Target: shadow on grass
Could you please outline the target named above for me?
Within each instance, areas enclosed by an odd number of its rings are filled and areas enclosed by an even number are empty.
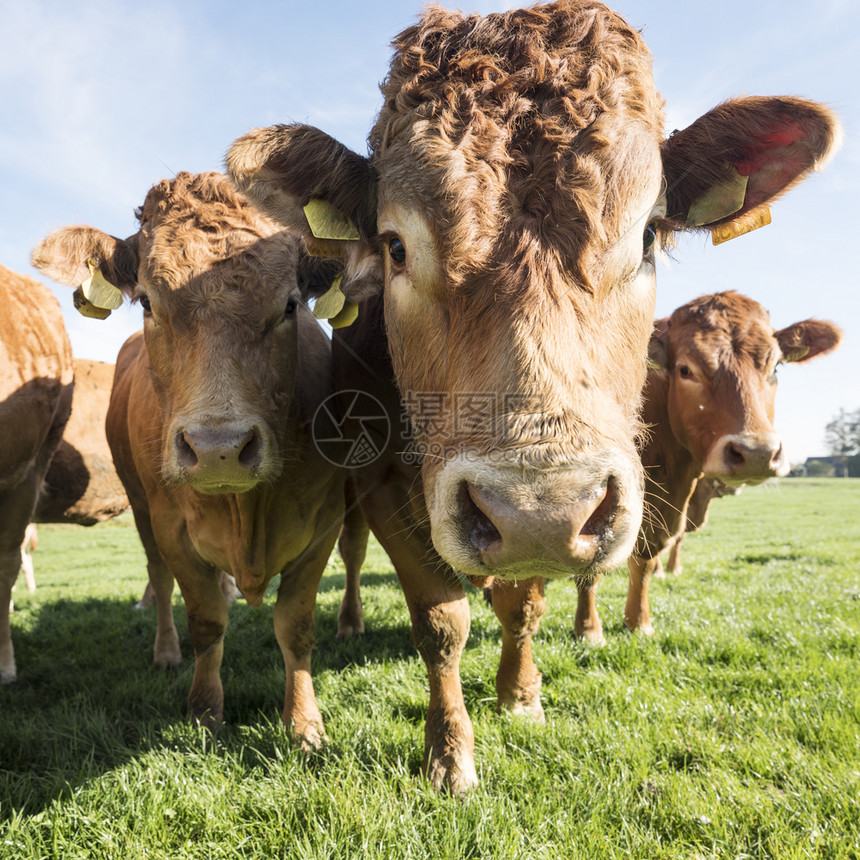
[[[186,701],[193,674],[192,653],[182,603],[173,606],[184,659],[180,668],[164,671],[151,665],[156,620],[154,610],[136,611],[130,600],[113,599],[61,600],[21,609],[13,614],[13,636],[18,667],[18,681],[0,689],[0,821],[19,811],[31,815],[84,784],[153,750],[174,749],[176,733],[193,732],[185,724]],[[238,731],[280,720],[284,692],[284,668],[273,630],[273,604],[250,610],[242,601],[232,608],[225,643],[221,676],[224,687],[226,728],[218,737],[241,748]],[[335,639],[337,609],[317,612],[317,645],[313,659],[313,672],[338,671],[349,665],[418,660],[406,621],[390,625],[378,621],[364,637],[342,641]]]

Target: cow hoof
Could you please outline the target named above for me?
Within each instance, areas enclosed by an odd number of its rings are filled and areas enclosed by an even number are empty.
[[[425,770],[426,777],[436,790],[448,792],[455,796],[463,796],[479,785],[473,759],[464,759],[458,762],[453,761],[454,756],[450,755],[442,758],[433,758]]]
[[[17,677],[16,667],[14,666],[1,668],[0,671],[0,685],[5,685],[10,684],[16,681]]]
[[[545,716],[540,697],[538,697],[532,701],[527,703],[518,701],[507,703],[499,703],[499,709],[507,712],[516,717],[523,718],[529,718],[541,726],[545,725],[546,721]]]
[[[311,724],[307,726],[301,734],[296,734],[294,739],[298,741],[301,751],[308,754],[319,752],[329,744],[329,740],[323,727]]]
[[[641,624],[635,628],[631,629],[631,633],[638,635],[651,637],[655,631],[653,626],[650,622],[646,624]]]
[[[603,633],[602,629],[589,629],[581,631],[574,631],[574,637],[585,645],[597,648],[601,648],[606,646],[607,642]]]
[[[364,636],[364,618],[356,618],[347,620],[346,618],[337,618],[337,639],[351,639],[356,636]]]
[[[155,655],[154,660],[154,667],[161,669],[175,669],[182,665],[182,659],[181,654],[168,653],[168,654]]]

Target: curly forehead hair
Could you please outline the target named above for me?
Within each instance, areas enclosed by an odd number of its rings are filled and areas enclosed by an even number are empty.
[[[473,111],[479,111],[511,135],[531,118],[543,117],[544,124],[535,124],[535,131],[559,134],[563,140],[574,136],[605,110],[624,109],[636,112],[659,131],[662,127],[662,105],[651,80],[651,55],[640,36],[618,15],[594,0],[561,0],[555,3],[484,16],[465,16],[434,4],[427,7],[420,23],[403,31],[393,42],[395,53],[388,76],[382,85],[384,104],[370,138],[371,150],[381,151],[418,117],[446,119],[453,130]]]
[[[394,41],[395,54],[382,88],[384,103],[369,139],[373,160],[388,178],[408,189],[412,184],[410,159],[420,164],[432,193],[468,210],[469,200],[479,199],[521,223],[556,223],[569,219],[572,209],[593,236],[605,228],[601,221],[612,220],[622,194],[615,186],[636,169],[636,153],[622,142],[633,120],[657,141],[662,135],[663,107],[653,83],[650,53],[641,38],[622,18],[595,0],[561,0],[555,3],[502,13],[467,17],[435,5],[428,6],[418,24],[403,31]],[[474,239],[474,234],[450,237],[454,245]],[[405,146],[409,158],[400,158]]]

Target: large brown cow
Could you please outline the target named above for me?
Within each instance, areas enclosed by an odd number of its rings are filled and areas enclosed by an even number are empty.
[[[344,257],[343,293],[349,301],[369,298],[334,356],[337,387],[372,392],[396,426],[384,455],[357,477],[363,509],[397,570],[411,612],[414,639],[431,679],[424,766],[432,783],[461,791],[474,784],[473,735],[459,681],[459,658],[469,630],[468,603],[454,569],[472,577],[597,576],[629,555],[639,530],[644,481],[636,447],[639,399],[654,308],[654,252],[674,231],[690,227],[731,230],[762,221],[767,202],[821,163],[836,144],[837,124],[825,107],[795,99],[744,99],[723,104],[665,141],[662,105],[653,83],[650,54],[636,31],[599,2],[567,0],[480,18],[432,7],[398,37],[367,159],[316,129],[298,124],[255,130],[233,144],[226,163],[237,184],[275,218],[302,231],[313,252]],[[525,584],[496,604],[505,634],[506,654],[498,682],[500,704],[541,717],[539,674],[517,649],[507,650],[542,612],[542,597]],[[415,436],[420,471],[398,435],[402,395]]]
[[[301,301],[301,290],[322,276],[330,284],[335,267],[307,257],[298,237],[285,232],[241,198],[223,175],[182,173],[151,188],[139,213],[140,231],[123,242],[87,226],[57,230],[34,251],[34,264],[62,283],[80,284],[93,260],[107,280],[141,303],[144,311],[144,334],[132,336],[119,353],[108,419],[108,438],[144,544],[159,615],[155,660],[162,665],[178,664],[181,655],[169,603],[175,576],[183,595],[196,658],[188,714],[212,726],[223,719],[223,693],[219,673],[229,609],[220,587],[220,570],[231,572],[249,604],[260,603],[272,578],[281,574],[275,611],[275,633],[285,661],[286,683],[283,720],[304,743],[317,746],[325,735],[310,676],[316,590],[343,518],[343,472],[319,456],[310,437],[311,418],[331,389],[330,347],[327,338]]]
[[[128,499],[114,467],[105,432],[105,423],[113,380],[114,364],[85,359],[74,359],[75,385],[71,416],[66,426],[63,438],[53,457],[40,492],[34,516],[35,523],[73,523],[88,526],[113,518],[129,507]]]
[[[0,266],[0,596],[0,683],[8,683],[16,679],[16,667],[9,623],[10,594],[21,565],[21,550],[27,527],[32,517],[39,490],[70,413],[73,391],[73,371],[71,351],[58,302],[42,284]]]
[[[658,564],[660,555],[685,529],[688,507],[699,480],[716,480],[729,487],[758,483],[787,474],[789,467],[780,438],[773,426],[777,367],[782,363],[803,362],[836,348],[842,335],[829,321],[805,320],[775,332],[764,307],[735,291],[699,297],[676,310],[669,318],[656,321],[650,351],[654,367],[649,371],[645,390],[643,417],[651,429],[642,451],[649,511],[628,564],[630,583],[624,617],[627,628],[647,634],[653,632],[648,599],[648,583]],[[594,640],[603,640],[594,599],[594,588],[582,587],[575,622],[575,634]]]

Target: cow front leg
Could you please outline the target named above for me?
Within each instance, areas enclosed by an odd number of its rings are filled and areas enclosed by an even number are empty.
[[[348,497],[347,501],[349,505],[338,542],[338,548],[346,569],[345,589],[338,615],[338,623],[337,638],[341,639],[363,634],[365,630],[363,607],[360,596],[360,572],[365,559],[369,534],[369,527],[358,505]]]
[[[651,559],[644,559],[637,556],[632,556],[628,559],[629,583],[624,615],[625,626],[633,632],[649,635],[653,634],[648,597],[648,587],[651,576],[657,565],[657,558]]]
[[[502,626],[502,650],[496,681],[498,707],[516,714],[528,715],[542,725],[545,719],[540,697],[542,678],[533,661],[532,650],[532,638],[537,632],[546,608],[544,593],[545,579],[538,577],[516,582],[506,582],[497,578],[492,582],[492,607]]]
[[[311,672],[311,656],[314,643],[315,622],[314,618],[316,597],[320,580],[333,546],[336,533],[333,532],[282,573],[274,615],[275,634],[283,656],[285,669],[285,694],[282,718],[285,725],[306,751],[320,748],[327,740],[322,717],[315,696]]]
[[[596,589],[603,576],[599,575],[589,580],[577,580],[577,603],[574,626],[574,636],[593,646],[602,647],[606,645],[601,623],[596,604]]]
[[[413,641],[426,666],[430,692],[425,734],[425,750],[423,771],[433,786],[459,795],[476,786],[478,781],[474,761],[474,730],[465,706],[460,679],[460,657],[470,629],[470,610],[463,588],[456,582],[446,582],[445,572],[454,579],[450,569],[440,573],[431,568],[423,568],[412,576],[399,574],[410,611]]]
[[[194,673],[188,699],[188,718],[212,730],[223,724],[223,689],[220,678],[220,668],[223,656],[223,639],[229,621],[229,607],[220,587],[220,574],[214,568],[178,579],[186,606],[189,633],[195,652]]]

